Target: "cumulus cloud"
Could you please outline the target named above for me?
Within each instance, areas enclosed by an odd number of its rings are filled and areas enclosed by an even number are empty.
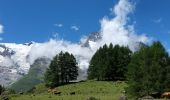
[[[79,27],[74,25],[70,27],[72,28],[70,29],[77,31],[79,30]]]
[[[54,26],[59,27],[63,27],[63,24],[54,24]]]
[[[100,45],[103,45],[104,43],[109,44],[109,43],[113,43],[113,45],[117,44],[127,46],[129,46],[131,50],[133,50],[135,49],[135,45],[139,42],[143,42],[144,43],[148,42],[148,37],[143,34],[141,35],[139,35],[136,33],[133,25],[127,25],[129,19],[128,15],[133,12],[135,7],[134,6],[132,3],[127,0],[120,0],[117,5],[113,8],[112,13],[116,16],[110,19],[106,17],[104,17],[101,21],[101,30],[100,30],[102,35],[102,39],[100,43]]]
[[[3,25],[0,24],[0,34],[4,33],[3,32],[3,27],[4,29]]]
[[[80,44],[81,42],[82,44],[86,42],[88,38],[87,36],[82,36],[80,40]]]
[[[74,44],[68,41],[58,40],[50,39],[49,42],[41,43],[37,43],[33,45],[31,51],[30,49],[29,56],[30,56],[29,59],[31,60],[29,60],[31,64],[38,58],[42,57],[43,56],[48,58],[52,58],[57,54],[62,51],[65,52],[66,52],[66,51],[75,55],[76,57],[81,58],[81,57],[89,59],[90,58],[92,54],[90,53],[91,51],[89,48],[85,47],[80,47],[82,46],[78,44]],[[83,52],[85,53],[82,53]]]

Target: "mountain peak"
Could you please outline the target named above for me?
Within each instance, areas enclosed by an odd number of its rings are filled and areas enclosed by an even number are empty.
[[[89,42],[90,44],[90,41],[95,42],[101,39],[101,34],[98,32],[92,32],[92,34],[91,32],[87,38],[83,44],[82,42],[82,47],[89,47],[90,46]]]
[[[25,45],[29,46],[35,43],[36,42],[32,41],[30,42],[22,44]]]

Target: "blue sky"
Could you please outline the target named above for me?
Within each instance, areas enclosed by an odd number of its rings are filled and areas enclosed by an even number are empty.
[[[15,42],[19,43],[31,41],[31,40],[39,42],[47,41],[55,32],[59,33],[59,37],[63,38],[67,40],[76,42],[79,41],[79,40],[81,36],[89,33],[94,31],[98,31],[100,28],[99,20],[105,15],[109,13],[109,8],[113,6],[114,4],[112,1],[106,2],[102,0],[100,3],[98,0],[87,0],[83,1],[77,0],[0,0],[0,21],[4,26],[4,34],[0,35],[4,38],[3,42]],[[79,31],[75,31],[70,29],[72,25],[79,27]],[[62,28],[57,27],[53,24],[63,24]]]
[[[105,16],[111,17],[110,10],[119,0],[0,0],[0,22],[4,27],[4,32],[0,36],[4,39],[0,42],[8,42],[23,43],[31,41],[41,42],[48,41],[53,35],[57,33],[59,38],[70,41],[74,42],[78,42],[82,36],[86,35],[92,32],[99,31],[100,29],[100,20]],[[136,2],[136,7],[134,13],[130,15],[131,22],[135,24],[135,30],[139,33],[144,33],[148,36],[154,38],[155,40],[159,40],[165,45],[167,49],[170,48],[170,42],[169,44],[170,36],[170,19],[169,21],[170,14],[169,10],[170,0],[132,0]]]

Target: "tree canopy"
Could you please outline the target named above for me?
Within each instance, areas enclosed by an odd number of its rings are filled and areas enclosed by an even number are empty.
[[[113,48],[113,46],[111,43],[108,47],[106,44],[104,46],[99,48],[93,56],[90,62],[89,68],[88,71],[88,79],[106,80],[124,80],[125,78],[125,74],[127,71],[127,65],[129,64],[131,57],[131,53],[132,53],[128,47],[127,47],[116,45]]]
[[[67,53],[69,52],[62,53],[64,52],[60,52],[59,54],[55,56],[53,60],[52,60],[50,65],[45,74],[45,80],[46,86],[51,87],[51,88],[54,87],[64,84],[68,83],[73,80],[76,80],[78,75],[78,68],[77,63],[75,57],[71,54]]]
[[[127,73],[129,87],[127,89],[128,93],[132,96],[140,97],[142,96],[151,95],[155,93],[161,93],[164,91],[170,91],[170,60],[168,54],[163,46],[160,42],[154,42],[151,46],[147,46],[143,47],[138,51],[133,54],[131,61],[128,67],[128,75]]]

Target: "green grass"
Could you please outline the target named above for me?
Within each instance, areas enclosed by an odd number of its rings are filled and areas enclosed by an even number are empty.
[[[49,93],[47,91],[48,89],[42,84],[38,85],[34,91],[35,96],[32,95],[34,94],[17,95],[12,96],[11,94],[10,100],[85,100],[89,97],[94,97],[101,100],[118,100],[119,96],[123,95],[122,92],[126,86],[127,86],[125,82],[117,81],[119,82],[115,82],[97,81],[85,81],[87,82],[82,82],[70,84],[58,87],[59,91],[63,92],[62,93],[61,96],[57,96]],[[75,95],[71,95],[68,93],[73,92],[77,93]]]

